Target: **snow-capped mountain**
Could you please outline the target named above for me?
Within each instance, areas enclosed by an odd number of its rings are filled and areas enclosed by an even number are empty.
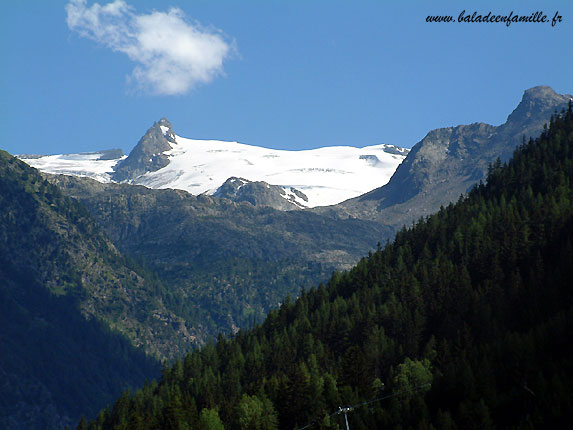
[[[338,146],[298,151],[276,150],[234,142],[190,139],[181,137],[175,134],[169,121],[162,119],[151,127],[127,157],[117,153],[113,160],[103,152],[42,156],[19,156],[22,160],[44,172],[92,177],[100,182],[127,182],[154,188],[172,188],[184,190],[196,195],[203,193],[230,198],[242,194],[236,192],[229,194],[229,182],[224,190],[217,192],[229,179],[236,178],[235,191],[248,184],[250,189],[254,189],[252,184],[263,184],[264,189],[277,191],[276,195],[292,203],[294,207],[310,207],[331,205],[362,194],[387,183],[397,167],[408,154],[408,149],[383,144],[361,148]]]

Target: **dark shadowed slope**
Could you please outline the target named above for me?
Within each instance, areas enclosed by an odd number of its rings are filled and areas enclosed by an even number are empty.
[[[145,326],[130,314],[128,301],[134,296],[133,291],[145,289],[145,280],[126,264],[116,249],[102,234],[85,209],[43,179],[38,172],[5,152],[0,151],[0,377],[0,427],[7,429],[62,429],[64,425],[78,419],[80,413],[93,414],[125,389],[140,386],[146,378],[154,377],[158,371],[158,363],[133,346],[119,331],[129,335],[131,330],[154,330],[151,325]],[[145,302],[144,294],[138,301]]]

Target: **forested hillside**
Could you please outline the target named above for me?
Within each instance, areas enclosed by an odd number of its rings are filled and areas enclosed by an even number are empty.
[[[343,428],[344,416],[332,413],[341,405],[358,405],[348,416],[350,429],[411,429],[566,428],[572,406],[573,352],[569,338],[573,325],[573,187],[573,115],[570,104],[568,112],[554,119],[538,139],[522,145],[508,164],[491,166],[486,184],[480,184],[466,198],[399,232],[393,242],[364,259],[349,272],[335,274],[328,282],[302,294],[295,302],[287,300],[279,310],[272,311],[261,325],[195,351],[163,372],[162,380],[131,395],[123,395],[111,410],[102,411],[95,422],[80,422],[79,429],[232,429]]]

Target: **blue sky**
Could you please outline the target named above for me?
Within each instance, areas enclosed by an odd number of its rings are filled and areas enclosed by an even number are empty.
[[[280,149],[303,149],[337,145],[367,146],[382,143],[411,147],[431,129],[481,121],[496,125],[503,123],[528,87],[548,84],[561,93],[573,93],[573,1],[357,1],[308,1],[126,0],[121,12],[91,28],[85,14],[70,24],[68,0],[22,0],[3,3],[0,25],[3,55],[0,88],[0,148],[14,154],[78,152],[120,147],[127,153],[154,122],[164,116],[172,122],[176,133],[184,137],[227,140]],[[529,15],[539,10],[552,18],[557,10],[564,20],[553,28],[550,24],[426,23],[426,15],[458,15],[464,8],[468,12]],[[176,48],[179,38],[173,31],[165,36],[166,23],[172,30],[180,27],[197,35],[201,51],[195,58]],[[147,16],[146,38],[155,47],[147,49],[135,44],[132,36],[120,33]],[[94,2],[74,0],[77,8],[93,12]],[[158,46],[157,37],[165,37],[167,47]],[[98,2],[102,7],[112,2],[104,0]],[[195,71],[188,74],[187,65]]]

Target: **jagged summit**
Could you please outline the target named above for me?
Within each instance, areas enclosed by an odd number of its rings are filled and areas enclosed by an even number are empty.
[[[550,86],[537,86],[529,89],[525,90],[520,102],[513,112],[508,116],[506,124],[514,124],[518,126],[522,124],[529,119],[537,115],[541,115],[545,116],[546,113],[552,114],[555,107],[568,103],[573,96],[566,94],[558,94]]]
[[[173,131],[171,123],[165,118],[161,118],[160,121],[156,122],[152,126],[140,140],[126,159],[117,164],[112,175],[112,179],[117,182],[131,181],[148,172],[153,172],[161,169],[169,164],[169,158],[163,153],[172,149],[172,145],[176,143],[175,139],[176,135]]]
[[[155,123],[154,122],[154,127],[157,124],[161,130],[163,134],[170,143],[176,143],[175,138],[177,137],[176,136],[173,130],[172,125],[164,116],[163,118],[161,118],[159,122]]]
[[[165,126],[171,129],[172,128],[172,124],[164,117],[163,117],[159,120],[158,124],[161,126]]]
[[[559,94],[555,91],[550,86],[544,85],[540,85],[538,86],[532,87],[524,91],[522,102],[525,100],[531,100],[550,101],[551,99],[556,100],[563,99],[564,95]]]

